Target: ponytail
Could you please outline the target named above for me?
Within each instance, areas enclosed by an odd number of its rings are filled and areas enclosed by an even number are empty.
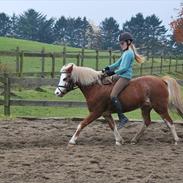
[[[131,43],[130,46],[133,51],[135,56],[135,61],[136,59],[137,63],[143,63],[144,62],[143,57],[142,55],[139,55],[134,44]]]

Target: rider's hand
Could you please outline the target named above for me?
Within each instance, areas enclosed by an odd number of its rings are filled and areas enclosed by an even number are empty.
[[[110,70],[105,73],[109,76],[111,76],[115,74],[115,72],[114,71],[110,71]]]
[[[106,67],[103,69],[102,70],[103,73],[105,73],[111,69],[107,66],[108,67]]]
[[[111,76],[115,74],[115,72],[114,71],[110,71],[110,68],[108,66],[106,67],[101,71],[103,72],[105,77],[107,76]]]

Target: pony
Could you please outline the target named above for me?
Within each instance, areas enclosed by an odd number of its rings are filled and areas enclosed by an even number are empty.
[[[147,75],[132,79],[126,88],[118,96],[123,107],[125,112],[131,111],[140,108],[141,110],[143,121],[143,125],[133,138],[132,137],[131,143],[137,143],[140,138],[146,129],[151,123],[150,113],[153,108],[161,117],[171,131],[176,145],[179,140],[173,121],[169,114],[168,109],[171,104],[179,115],[183,118],[183,104],[181,98],[180,87],[175,79],[167,76],[161,78],[156,76],[151,76]],[[75,132],[69,142],[69,144],[75,145],[81,131],[85,127],[98,118],[102,116],[108,122],[109,126],[114,133],[115,141],[116,145],[120,145],[124,143],[124,139],[120,135],[115,122],[111,114],[116,112],[114,107],[112,105],[110,98],[110,94],[113,87],[115,81],[107,85],[102,84],[103,73],[87,67],[81,67],[71,63],[62,67],[60,72],[61,74],[59,83],[55,91],[55,96],[63,97],[67,93],[75,88],[79,88],[85,97],[89,112],[89,114],[84,120],[79,123]]]

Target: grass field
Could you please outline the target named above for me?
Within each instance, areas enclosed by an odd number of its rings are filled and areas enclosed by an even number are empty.
[[[18,46],[20,50],[35,52],[39,52],[39,54],[44,47],[45,51],[46,52],[62,52],[63,50],[63,46],[42,43],[31,41],[1,37],[0,38],[0,50],[16,50],[17,45]],[[41,72],[41,58],[39,57],[24,57],[23,68],[23,73],[34,72]],[[10,70],[10,72],[15,72],[16,68],[16,59],[15,57],[5,56],[0,56],[0,64],[7,64]],[[94,58],[84,59],[84,66],[90,67],[95,69],[96,64],[96,60],[95,58],[96,54],[95,50],[91,50],[85,49],[86,55],[90,55],[94,56]],[[162,73],[164,74],[170,71],[171,72],[170,74],[174,73],[176,68],[175,69],[176,60],[174,59],[171,60],[171,65],[170,70],[167,66],[170,64],[170,60],[167,58],[168,59],[163,61],[163,66]],[[63,65],[63,58],[56,58],[55,63],[55,71],[58,72]],[[105,67],[109,64],[109,60],[107,59],[99,59],[99,70],[103,69]],[[51,72],[51,58],[46,58],[45,61],[45,72]],[[66,52],[81,52],[81,48],[74,48],[66,46]],[[140,74],[140,67],[142,66],[136,63],[134,65],[134,75],[137,75],[136,76]],[[150,58],[147,62],[147,59],[142,65],[143,68],[152,66],[152,61]],[[154,58],[153,65],[153,67],[159,66],[161,65],[160,58]],[[66,63],[75,63],[76,65],[77,59],[75,58],[66,58]],[[178,74],[182,72],[183,72],[183,67],[178,67],[177,70],[178,71],[175,75],[180,78],[182,74]],[[142,69],[142,74],[151,74],[151,72],[150,68],[148,69]],[[99,56],[107,56],[110,54],[107,52],[99,52]],[[159,68],[154,68],[156,69],[153,69],[152,73],[159,73]],[[119,51],[118,53],[114,53],[112,54],[116,56],[116,60],[120,55]],[[182,64],[183,60],[178,60],[178,64]],[[91,53],[86,53],[89,52]],[[76,54],[78,53],[73,53]]]
[[[83,117],[88,114],[88,110],[84,108],[79,108],[47,107],[28,107],[15,106],[11,107],[11,117],[24,116],[51,117],[49,116],[58,117]],[[85,100],[81,92],[77,90],[71,92],[63,98],[59,98],[54,95],[55,88],[51,87],[43,87],[44,92],[39,92],[33,89],[31,90],[27,90],[18,88],[11,91],[16,95],[11,98],[21,99],[56,100],[62,100],[67,101],[65,100],[76,101],[85,101]],[[20,40],[0,37],[0,50],[15,50],[18,45],[21,50],[28,50],[40,52],[44,46],[46,52],[59,52],[63,50],[63,46],[59,46],[30,41]],[[25,58],[24,63],[24,72],[40,72],[41,66],[40,58]],[[11,71],[15,71],[15,57],[0,56],[0,63],[4,64],[5,62],[10,67]],[[174,78],[183,79],[182,67],[178,68],[178,72],[174,72],[176,68],[172,67],[169,75],[173,76]],[[127,117],[135,119],[141,119],[140,109],[132,112],[127,113]],[[95,59],[84,60],[84,66],[95,68]],[[99,61],[99,69],[103,68],[109,64],[109,60],[101,59]],[[46,66],[45,71],[51,71],[51,59],[46,59]],[[56,71],[59,71],[62,64],[62,59],[56,59]],[[135,75],[139,75],[140,71],[140,66],[135,63]],[[152,63],[150,59],[144,63],[142,67],[151,66]],[[156,120],[161,118],[154,112],[152,112],[152,119]],[[67,51],[79,51],[82,49],[67,47]],[[156,58],[153,65],[160,66],[160,59]],[[160,75],[166,75],[169,68],[165,67],[162,71],[163,73]],[[0,106],[0,117],[3,118],[3,108],[4,107]],[[151,70],[144,70],[142,74],[149,74]],[[67,63],[72,62],[76,63],[76,59],[67,60]],[[180,119],[177,115],[173,115],[174,119],[178,120]],[[99,55],[107,55],[107,52],[103,52]],[[167,65],[170,64],[168,60],[163,64]],[[170,62],[175,63],[175,59]],[[95,51],[93,51],[93,55],[95,55]],[[1,95],[0,98],[4,98]]]
[[[60,107],[39,107],[31,106],[33,107],[27,106],[23,106],[25,107],[19,106],[15,106],[11,107],[11,117],[24,116],[46,117],[84,117],[88,114],[88,110],[85,108],[80,108]],[[84,97],[79,89],[72,91],[63,97],[64,98],[56,97],[54,94],[55,87],[43,87],[43,92],[41,92],[34,90],[26,90],[22,89],[21,91],[15,90],[11,91],[17,96],[12,96],[12,99],[16,99],[45,100],[51,100],[70,101],[85,101]],[[131,119],[141,119],[141,112],[140,110],[136,110],[131,112],[127,113],[127,116]],[[160,120],[160,116],[155,113],[153,110],[151,114],[153,120]],[[174,120],[181,120],[181,118],[175,114],[171,113],[173,114],[171,114]],[[3,114],[3,107],[1,106],[0,108],[1,114]],[[118,115],[114,115],[115,119]],[[182,96],[183,94],[183,87],[182,89]],[[0,117],[3,118],[3,115]]]

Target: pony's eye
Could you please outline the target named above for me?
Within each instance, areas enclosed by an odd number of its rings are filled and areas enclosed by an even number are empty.
[[[63,81],[66,81],[67,79],[68,78],[64,78]]]

